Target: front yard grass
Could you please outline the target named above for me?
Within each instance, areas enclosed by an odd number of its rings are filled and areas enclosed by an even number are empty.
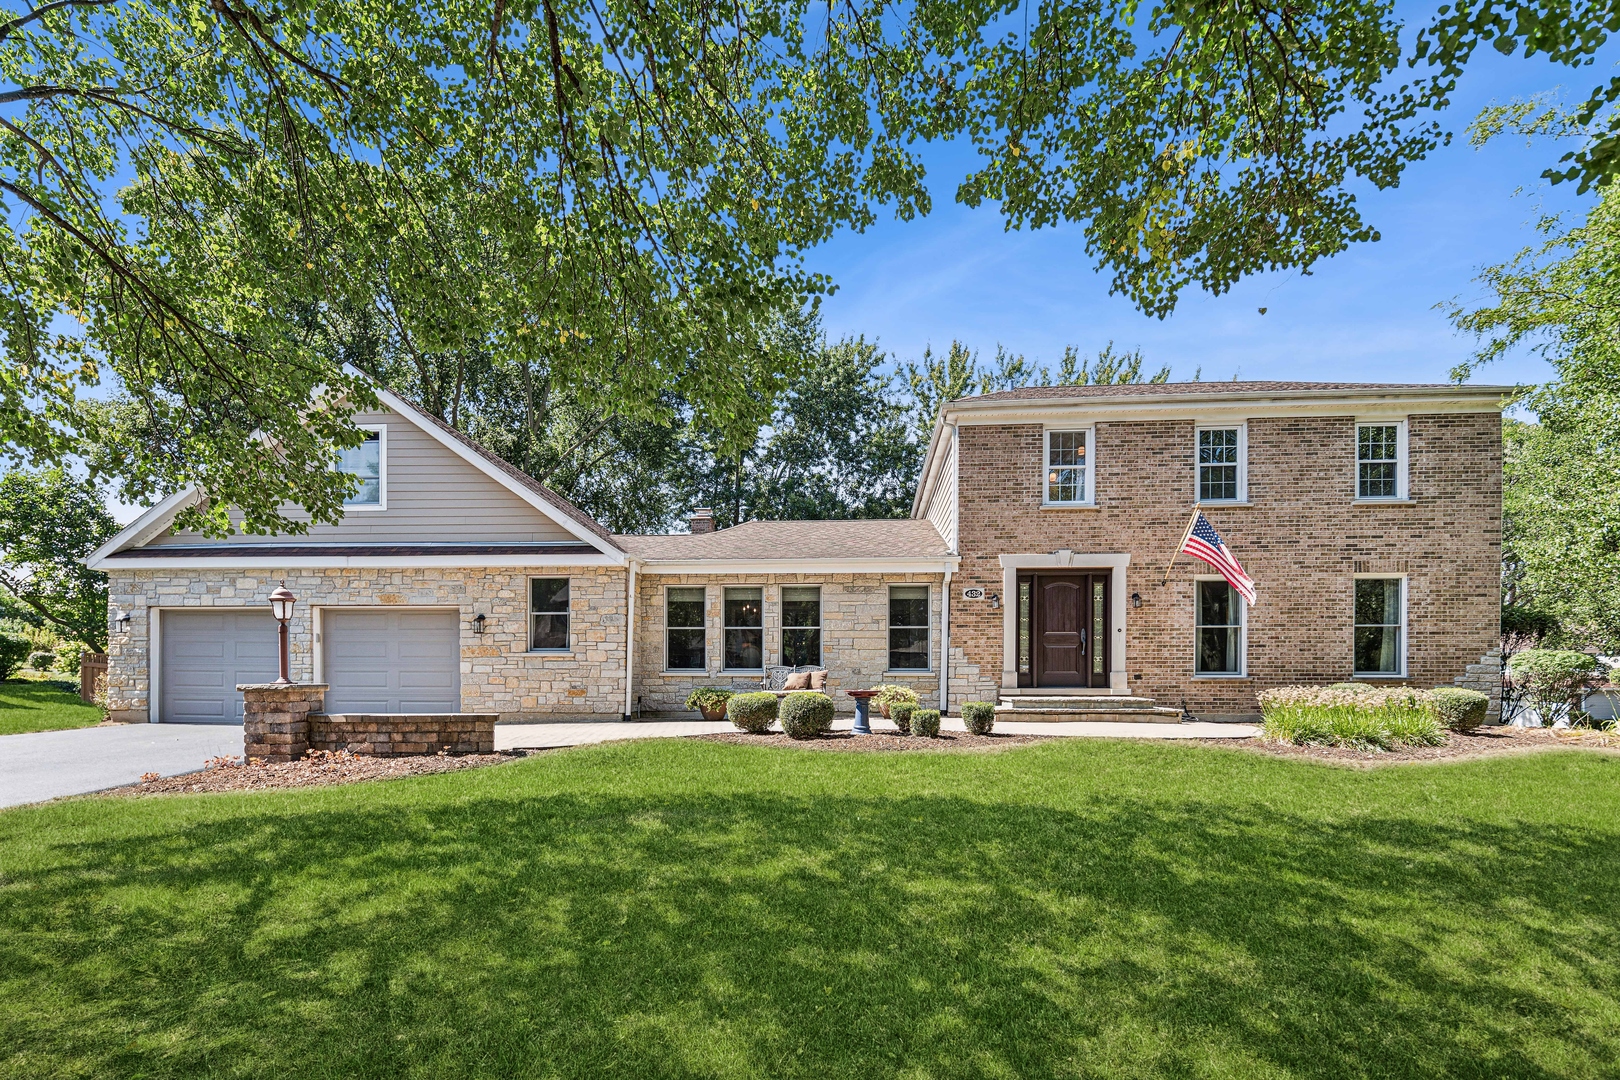
[[[1620,1070],[1620,759],[1581,751],[1362,772],[1209,749],[1083,739],[986,754],[825,754],[676,740],[598,746],[486,769],[389,783],[265,794],[80,800],[0,813],[0,1075],[67,1077],[1277,1077],[1605,1077]]]
[[[12,679],[0,682],[0,735],[78,728],[98,724],[104,717],[99,706],[82,702],[76,693],[45,682]]]

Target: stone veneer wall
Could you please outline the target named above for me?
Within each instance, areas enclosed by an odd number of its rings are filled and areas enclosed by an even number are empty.
[[[1497,724],[1501,721],[1503,682],[1503,657],[1500,649],[1494,649],[1483,656],[1475,663],[1468,665],[1465,672],[1454,679],[1454,686],[1486,694],[1490,699],[1485,722],[1489,724]]]
[[[1248,506],[1213,506],[1204,511],[1257,583],[1259,602],[1249,614],[1247,678],[1193,677],[1193,580],[1209,568],[1182,556],[1164,585],[1165,569],[1190,513],[1194,484],[1195,425],[1192,420],[1100,423],[1096,426],[1097,509],[1041,509],[1043,428],[1038,424],[960,426],[960,570],[953,584],[951,700],[994,697],[1000,688],[1004,615],[984,601],[960,601],[965,586],[1004,591],[998,555],[1010,553],[1131,553],[1125,593],[1140,592],[1144,606],[1126,612],[1127,672],[1131,691],[1208,714],[1253,714],[1259,689],[1282,684],[1335,682],[1349,677],[1352,669],[1352,578],[1358,572],[1408,575],[1408,683],[1428,687],[1450,684],[1497,644],[1500,605],[1501,447],[1498,414],[1411,415],[1408,419],[1410,505],[1354,505],[1354,417],[1253,419],[1248,422]]]
[[[662,575],[643,572],[637,576],[636,690],[643,713],[687,712],[683,702],[694,686],[711,683],[742,689],[759,689],[759,674],[721,672],[724,586],[763,586],[765,603],[763,616],[766,665],[781,663],[781,587],[785,585],[820,585],[822,592],[823,663],[829,669],[828,688],[839,713],[853,713],[853,701],[840,692],[890,682],[911,686],[930,703],[937,701],[939,632],[943,574],[849,574]],[[931,670],[924,673],[887,673],[888,584],[930,584],[931,640]],[[664,588],[670,586],[706,586],[707,674],[664,673]]]
[[[108,700],[114,720],[145,723],[150,711],[149,631],[153,609],[261,606],[282,579],[299,598],[291,628],[291,675],[295,682],[313,679],[312,610],[316,607],[361,606],[455,606],[462,612],[461,671],[462,710],[498,714],[504,719],[618,718],[623,712],[626,632],[626,572],[619,568],[460,569],[455,568],[290,570],[282,572],[249,572],[212,569],[110,571],[110,603],[132,615],[128,630],[112,632],[108,650]],[[565,576],[570,577],[572,654],[528,653],[528,578]],[[470,620],[479,612],[487,615],[487,632],[476,635]]]

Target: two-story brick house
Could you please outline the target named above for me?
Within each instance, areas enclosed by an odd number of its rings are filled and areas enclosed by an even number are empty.
[[[274,677],[277,638],[265,597],[282,580],[300,597],[291,626],[294,677],[327,683],[330,712],[479,711],[520,719],[620,716],[677,710],[695,684],[756,685],[768,668],[826,666],[835,702],[847,711],[845,690],[899,681],[951,709],[965,700],[1103,699],[1185,707],[1201,715],[1252,715],[1257,691],[1274,684],[1362,679],[1448,684],[1495,645],[1499,614],[1501,388],[1302,383],[1192,384],[1025,389],[950,402],[940,411],[910,520],[753,522],[717,532],[701,513],[687,535],[615,536],[572,505],[397,396],[382,392],[383,410],[359,419],[372,435],[336,465],[362,481],[341,522],[290,536],[207,537],[174,529],[175,515],[199,496],[182,491],[142,516],[87,561],[109,574],[112,602],[108,693],[114,716],[128,721],[232,721],[241,716],[236,684]],[[1202,507],[1258,586],[1252,610],[1203,564],[1173,556],[1193,507]]]

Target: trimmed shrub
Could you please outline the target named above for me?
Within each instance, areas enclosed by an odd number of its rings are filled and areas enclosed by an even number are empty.
[[[993,729],[995,704],[988,702],[977,701],[963,703],[960,709],[960,714],[968,732],[975,735],[988,735]]]
[[[705,713],[712,712],[726,713],[727,703],[734,695],[735,691],[729,687],[713,686],[701,686],[692,690],[685,702],[686,708]]]
[[[938,736],[940,731],[941,717],[940,711],[936,709],[919,709],[912,712],[910,723],[911,735],[934,738]]]
[[[30,652],[31,644],[26,638],[16,634],[0,633],[0,679],[9,679],[21,665]]]
[[[49,651],[36,651],[29,654],[27,666],[36,671],[43,672],[50,671],[56,660],[56,653]]]
[[[1582,690],[1601,678],[1602,666],[1595,657],[1578,651],[1531,649],[1515,654],[1508,663],[1508,674],[1513,685],[1523,692],[1525,701],[1539,714],[1543,723],[1549,726],[1571,717],[1572,711],[1577,710]]]
[[[896,684],[881,684],[878,688],[879,694],[871,700],[884,716],[892,718],[892,707],[898,702],[904,702],[916,706],[919,701],[918,692],[907,686]]]
[[[82,642],[66,642],[57,649],[54,670],[60,673],[76,676],[80,673],[81,661],[85,652],[89,651]]]
[[[796,739],[810,739],[830,731],[833,723],[834,707],[831,698],[825,693],[810,691],[791,692],[782,700],[778,711],[783,730],[789,737]]]
[[[1446,728],[1458,731],[1472,731],[1484,722],[1490,701],[1486,694],[1457,687],[1438,687],[1430,692],[1429,697],[1436,719]]]
[[[898,734],[907,736],[911,735],[910,726],[911,718],[915,710],[915,704],[907,702],[898,702],[890,707],[890,717],[898,728]]]
[[[726,705],[727,718],[738,728],[749,733],[760,734],[765,733],[777,718],[779,701],[773,692],[752,692],[730,695]]]

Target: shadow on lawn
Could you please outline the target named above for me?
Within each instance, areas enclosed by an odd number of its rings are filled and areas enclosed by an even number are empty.
[[[484,798],[380,811],[252,812],[139,839],[77,846],[58,870],[7,880],[0,894],[0,1064],[19,1074],[179,1075],[1046,1076],[1590,1076],[1615,1069],[1616,922],[1612,896],[1620,861],[1612,835],[1574,827],[1454,825],[1370,817],[1335,825],[1280,813],[1246,815],[1223,806],[1100,800],[1080,812],[944,798],[704,796]]]

